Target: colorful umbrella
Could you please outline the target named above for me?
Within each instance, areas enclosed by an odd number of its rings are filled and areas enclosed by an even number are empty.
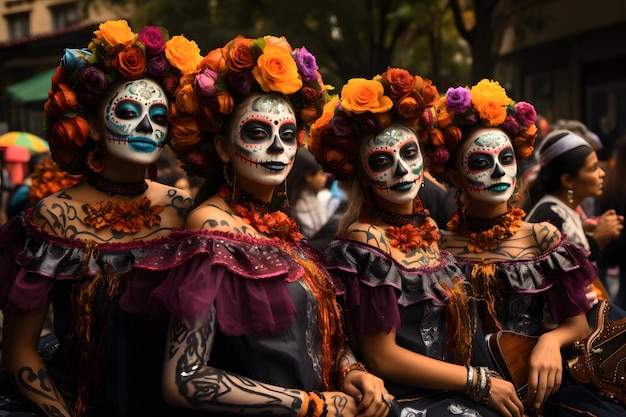
[[[31,154],[49,152],[49,145],[44,139],[32,133],[21,131],[13,131],[0,135],[0,150],[9,146],[22,146],[28,148]]]

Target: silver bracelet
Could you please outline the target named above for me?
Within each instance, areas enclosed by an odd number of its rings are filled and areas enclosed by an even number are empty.
[[[468,373],[467,377],[467,381],[464,393],[465,395],[469,395],[473,386],[474,379],[475,375],[475,372],[474,367],[470,366],[471,365],[466,365],[466,366]]]

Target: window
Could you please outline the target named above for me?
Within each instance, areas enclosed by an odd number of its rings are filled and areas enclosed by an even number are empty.
[[[10,15],[6,16],[8,26],[9,34],[9,40],[13,40],[28,36],[30,35],[30,17],[29,13],[20,13],[18,14]]]
[[[52,7],[50,9],[52,17],[52,30],[59,30],[77,24],[79,21],[79,19],[77,7],[77,3],[71,3]]]

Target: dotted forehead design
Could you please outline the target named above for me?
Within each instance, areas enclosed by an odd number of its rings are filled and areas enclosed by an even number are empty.
[[[484,150],[494,151],[503,148],[507,145],[508,139],[503,133],[497,132],[484,132],[477,136],[472,142],[470,146],[474,145]],[[463,157],[464,163],[467,167],[469,158],[473,153],[477,151],[475,149],[470,152],[465,152]]]
[[[248,121],[253,120],[264,119],[271,122],[277,126],[284,120],[291,120],[295,122],[295,117],[290,107],[282,100],[276,97],[260,97],[253,99],[249,106],[249,112],[243,116],[239,126],[240,132],[242,128]],[[272,116],[282,116],[277,118],[272,118]],[[249,113],[254,111],[254,114]]]

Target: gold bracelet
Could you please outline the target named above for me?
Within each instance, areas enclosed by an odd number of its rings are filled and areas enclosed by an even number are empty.
[[[356,362],[349,365],[344,368],[343,369],[340,375],[339,381],[339,385],[338,387],[340,390],[343,389],[343,384],[347,376],[351,371],[358,370],[365,372],[367,372],[367,371],[364,365],[360,362]]]
[[[305,391],[301,391],[303,392],[303,396],[302,407],[300,412],[297,417],[306,417],[308,413],[310,405],[310,398],[309,394]]]

